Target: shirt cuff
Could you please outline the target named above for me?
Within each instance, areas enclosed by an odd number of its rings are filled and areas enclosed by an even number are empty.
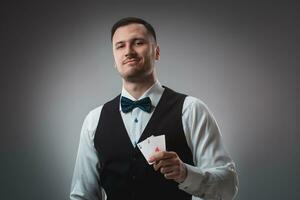
[[[190,194],[198,196],[202,196],[202,194],[198,194],[199,192],[199,187],[202,183],[205,178],[205,173],[198,167],[193,166],[185,163],[185,164],[187,171],[187,176],[185,180],[181,183],[179,183],[178,188]]]

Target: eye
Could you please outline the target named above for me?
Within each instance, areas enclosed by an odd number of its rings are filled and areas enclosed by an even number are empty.
[[[135,43],[136,46],[140,46],[141,45],[145,43],[141,40],[136,40]]]
[[[122,44],[120,44],[116,46],[116,49],[119,49],[124,47],[124,45]]]

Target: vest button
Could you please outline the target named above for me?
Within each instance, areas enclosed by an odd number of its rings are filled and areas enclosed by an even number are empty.
[[[134,176],[133,174],[132,179],[135,180],[136,178],[135,174]]]

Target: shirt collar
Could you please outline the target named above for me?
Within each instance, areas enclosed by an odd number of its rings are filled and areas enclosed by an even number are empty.
[[[143,98],[148,97],[151,99],[152,106],[156,107],[163,93],[164,89],[158,80],[156,80],[156,82],[146,91],[145,91],[143,95],[138,99],[137,100],[139,100]],[[128,98],[133,101],[137,101],[136,100],[133,96],[129,94],[129,93],[123,86],[122,89],[121,96]],[[120,111],[121,109],[121,104],[120,106]]]

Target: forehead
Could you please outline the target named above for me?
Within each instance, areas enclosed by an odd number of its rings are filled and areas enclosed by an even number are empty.
[[[139,37],[139,38],[143,37],[142,38],[150,37],[148,33],[146,28],[141,24],[131,24],[123,26],[122,26],[118,28],[115,32],[113,36],[113,43],[114,43],[122,41],[127,41],[133,38]]]

